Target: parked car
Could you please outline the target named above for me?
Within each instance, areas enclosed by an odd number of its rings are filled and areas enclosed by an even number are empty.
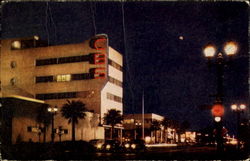
[[[144,151],[146,150],[145,141],[143,140],[135,140],[131,141],[125,142],[122,144],[122,151],[125,152],[139,152]]]
[[[102,147],[102,150],[106,152],[119,152],[121,149],[121,145],[120,141],[116,140],[106,140]]]
[[[105,140],[103,139],[92,139],[94,140],[90,140],[89,143],[94,147],[96,151],[101,151],[105,142]]]

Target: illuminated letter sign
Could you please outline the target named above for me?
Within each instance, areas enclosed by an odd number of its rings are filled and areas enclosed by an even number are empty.
[[[105,78],[105,76],[106,68],[102,67],[98,67],[100,68],[94,68],[90,69],[90,72],[94,79],[101,79]]]
[[[94,56],[94,64],[105,64],[105,54],[97,54],[97,52]]]
[[[90,56],[89,63],[94,64],[105,64],[106,59],[106,55],[101,53],[94,53],[90,54]]]
[[[98,50],[105,50],[107,46],[107,38],[103,36],[101,37],[94,38],[90,40],[90,44],[89,44],[91,48]]]
[[[97,39],[94,43],[94,45],[95,49],[100,50],[104,50],[106,46],[107,43],[105,38],[100,38],[102,39]]]

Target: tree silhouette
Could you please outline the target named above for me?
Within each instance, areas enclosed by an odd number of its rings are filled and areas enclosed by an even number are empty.
[[[122,114],[121,116],[121,111],[115,110],[116,109],[111,109],[107,111],[109,112],[105,114],[104,119],[105,120],[107,125],[111,125],[111,135],[110,137],[112,140],[114,131],[114,126],[117,124],[121,124],[123,119]]]
[[[180,126],[180,130],[182,134],[183,132],[185,135],[185,143],[186,141],[186,132],[189,127],[190,127],[190,123],[186,120],[182,122]]]
[[[68,119],[68,123],[71,123],[72,125],[72,141],[75,141],[75,126],[78,122],[78,119],[84,119],[86,116],[85,112],[87,111],[87,107],[86,109],[85,104],[80,101],[76,101],[72,100],[72,101],[67,100],[67,103],[62,106],[61,113],[64,118]]]
[[[36,120],[39,125],[39,130],[43,130],[37,134],[39,135],[39,143],[40,141],[40,136],[41,132],[43,132],[44,136],[42,137],[44,137],[43,142],[46,142],[46,135],[47,129],[49,125],[51,122],[51,118],[49,112],[47,111],[48,105],[44,104],[46,105],[42,105],[41,107],[38,107],[37,111]],[[42,126],[43,124],[43,128]]]
[[[166,130],[169,126],[170,128],[170,120],[168,118],[164,117],[165,118],[161,121],[161,125],[165,126],[164,127],[164,134],[165,140],[164,138],[165,142],[167,137],[168,139],[168,136],[166,136]]]
[[[161,125],[159,121],[155,120],[153,120],[151,124],[151,128],[150,126],[151,131],[154,131],[155,135],[155,144],[157,140],[156,133],[157,135],[157,130],[161,129],[160,128],[160,124]]]
[[[171,120],[170,127],[174,129],[175,129],[176,133],[178,136],[178,142],[182,142],[181,141],[180,137],[181,133],[180,123],[179,122],[175,120]],[[174,141],[176,141],[176,137],[175,139],[174,137]],[[175,137],[175,135],[173,136]]]

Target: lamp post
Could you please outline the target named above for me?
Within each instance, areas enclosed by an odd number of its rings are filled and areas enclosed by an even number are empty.
[[[139,128],[142,124],[140,122],[136,122],[135,125],[136,127],[135,132],[135,136],[134,138],[136,141],[137,137],[137,136]]]
[[[238,104],[235,104],[231,105],[231,110],[232,108],[233,112],[235,112],[237,116],[237,134],[238,140],[237,145],[238,151],[240,148],[240,129],[239,131],[240,125],[240,114],[243,113],[246,108],[246,105],[244,104],[236,105]]]
[[[55,136],[54,131],[54,116],[58,110],[57,106],[53,107],[49,107],[48,109],[48,112],[52,113],[51,114],[51,141],[53,144]]]
[[[214,119],[216,130],[216,134],[217,150],[221,151],[223,149],[222,124],[222,117],[224,113],[223,100],[223,86],[224,72],[224,68],[227,63],[225,59],[226,58],[225,56],[229,57],[230,60],[237,52],[238,51],[238,47],[236,43],[232,41],[228,41],[230,42],[226,42],[223,48],[223,51],[219,52],[218,53],[216,47],[212,44],[207,45],[203,50],[204,56],[208,59],[208,63],[209,67],[213,64],[214,64],[216,68],[217,86],[217,92],[215,96],[215,100],[214,105],[212,108],[212,113],[214,117]],[[212,60],[215,59],[215,61]]]

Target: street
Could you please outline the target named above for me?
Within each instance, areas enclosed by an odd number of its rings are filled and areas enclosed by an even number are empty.
[[[92,156],[91,155],[91,159],[103,159],[107,160],[122,159],[146,159],[144,160],[163,159],[193,159],[237,159],[237,160],[241,159],[245,159],[249,158],[249,154],[247,158],[246,154],[241,153],[237,153],[237,152],[232,150],[228,150],[224,152],[219,153],[217,152],[215,147],[204,146],[200,147],[188,146],[184,146],[182,147],[158,147],[148,148],[145,152],[137,153],[103,153],[99,152]]]
[[[212,146],[192,146],[186,145],[188,146],[162,147],[147,147],[145,151],[141,152],[124,152],[120,151],[114,152],[96,152],[90,151],[88,152],[79,146],[77,146],[78,151],[74,151],[66,150],[62,151],[59,149],[52,149],[44,152],[35,150],[36,152],[29,153],[25,152],[19,152],[15,154],[13,153],[9,153],[8,158],[0,158],[1,159],[47,159],[45,160],[52,159],[62,159],[71,160],[69,159],[78,160],[136,160],[138,159],[143,160],[157,160],[155,159],[164,160],[180,160],[184,159],[193,160],[199,159],[200,160],[243,160],[250,158],[249,152],[246,148],[245,151],[238,152],[234,147],[226,147],[224,152],[217,152],[216,147]],[[61,152],[57,151],[60,150]]]

